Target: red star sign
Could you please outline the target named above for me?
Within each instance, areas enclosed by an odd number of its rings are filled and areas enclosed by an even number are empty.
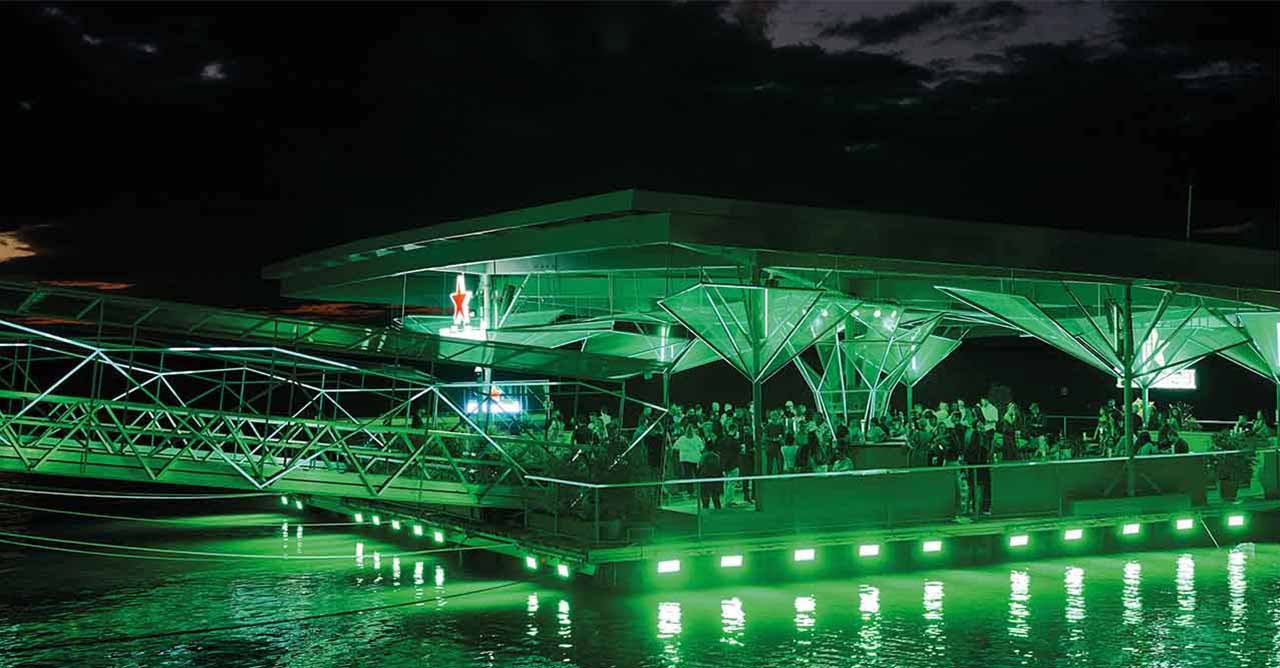
[[[453,322],[455,327],[463,328],[470,320],[469,305],[472,295],[471,291],[467,290],[464,275],[458,274],[456,281],[456,290],[450,296],[454,308],[453,317]]]

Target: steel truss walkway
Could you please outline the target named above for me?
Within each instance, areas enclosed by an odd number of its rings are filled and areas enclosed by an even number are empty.
[[[231,488],[427,504],[520,508],[541,494],[540,484],[526,479],[527,470],[547,471],[573,456],[567,445],[492,434],[465,413],[453,385],[406,367],[368,368],[283,348],[255,346],[170,346],[139,342],[86,341],[61,336],[10,320],[0,320],[0,471]]]

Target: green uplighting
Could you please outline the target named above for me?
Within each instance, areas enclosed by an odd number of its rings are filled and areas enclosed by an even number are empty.
[[[391,525],[392,530],[397,531],[401,529],[401,524],[399,520],[393,518]]]
[[[289,500],[288,496],[283,496],[283,494],[280,498],[281,502],[282,505],[287,506],[289,505]]]
[[[1123,525],[1122,530],[1122,535],[1138,535],[1141,531],[1141,525],[1137,523],[1129,523]]]
[[[381,522],[380,517],[377,515],[373,515],[372,518],[372,524],[375,526],[380,526]]]
[[[432,537],[435,543],[445,543],[445,535],[443,531],[437,529],[433,530]]]
[[[1083,530],[1078,528],[1074,529],[1069,529],[1064,532],[1064,540],[1069,541],[1076,541],[1083,538]]]
[[[743,566],[743,555],[725,555],[720,557],[720,566],[723,568],[738,568]]]
[[[933,553],[940,552],[942,548],[942,540],[929,540],[922,543],[922,550],[926,553]]]
[[[1245,523],[1245,519],[1244,515],[1236,514],[1227,517],[1226,524],[1229,527],[1243,527]]]
[[[1010,536],[1008,543],[1010,547],[1023,547],[1029,545],[1029,536],[1025,534],[1016,535]]]
[[[354,514],[354,519],[355,523],[360,524],[364,523],[364,518],[363,513],[358,512]]]
[[[423,537],[423,526],[414,524],[412,531],[414,536]]]
[[[296,509],[301,510],[303,509],[303,504],[301,500],[295,500],[295,505]]]
[[[681,565],[679,560],[664,560],[657,563],[657,572],[661,574],[680,572]]]
[[[1191,518],[1180,518],[1176,520],[1175,527],[1177,531],[1186,531],[1192,529],[1194,525],[1194,520]]]
[[[530,571],[536,571],[538,568],[538,561],[536,557],[532,555],[526,555],[524,558],[524,564],[526,569]]]
[[[858,556],[863,558],[879,556],[880,552],[880,544],[863,544],[858,547]]]
[[[556,569],[557,576],[563,579],[568,579],[570,575],[570,570],[567,564],[560,563],[562,564],[557,564]]]
[[[815,550],[811,548],[805,548],[801,549],[796,549],[793,554],[794,561],[799,562],[806,562],[815,560],[816,554]]]

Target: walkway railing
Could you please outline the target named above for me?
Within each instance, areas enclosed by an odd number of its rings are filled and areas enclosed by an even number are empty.
[[[900,529],[974,516],[999,519],[1056,517],[1069,514],[1074,506],[1100,500],[1125,500],[1127,456],[972,465],[799,473],[638,482],[596,483],[533,475],[527,477],[547,486],[547,495],[532,502],[530,509],[546,517],[531,520],[532,528],[590,543],[605,544],[669,539],[696,540],[816,531]],[[1141,456],[1134,458],[1140,498],[1184,496],[1188,509],[1222,499],[1217,491],[1219,463],[1231,457],[1253,458],[1251,478],[1239,486],[1239,497],[1280,498],[1280,448]],[[986,514],[978,500],[973,512],[968,509],[977,487],[990,490]],[[721,495],[722,509],[702,508],[702,493]],[[1128,506],[1138,513],[1144,502],[1135,500]]]

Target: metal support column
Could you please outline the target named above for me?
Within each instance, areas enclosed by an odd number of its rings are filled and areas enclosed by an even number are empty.
[[[913,385],[908,383],[906,386],[906,416],[909,421],[911,417],[913,408]]]
[[[1122,414],[1124,422],[1124,441],[1128,457],[1126,462],[1127,496],[1134,497],[1136,488],[1136,469],[1133,426],[1131,414],[1134,351],[1133,342],[1132,303],[1132,287],[1130,283],[1124,283],[1124,353],[1122,357],[1123,367],[1123,407]]]
[[[755,473],[760,474],[765,474],[765,448],[762,440],[763,432],[761,424],[763,417],[763,407],[761,387],[761,382],[752,382],[752,434],[755,456]],[[753,485],[753,491],[757,510],[761,509],[760,480],[756,480]]]

